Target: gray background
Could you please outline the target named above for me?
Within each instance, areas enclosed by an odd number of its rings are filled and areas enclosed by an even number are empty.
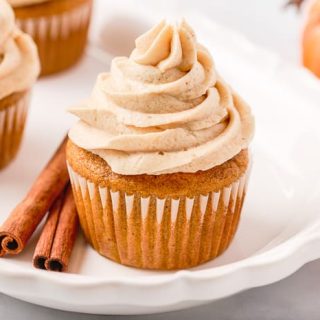
[[[260,288],[253,289],[225,299],[200,307],[188,310],[159,315],[142,316],[132,317],[132,319],[148,319],[152,320],[169,319],[224,319],[251,320],[277,319],[290,320],[305,319],[316,320],[320,319],[319,297],[320,287],[320,260],[307,265],[290,277],[275,284]],[[196,10],[202,10],[219,22],[223,23],[241,31],[249,38],[256,43],[277,52],[287,60],[291,60],[294,63],[299,63],[299,39],[302,21],[302,15],[298,15],[294,10],[284,11],[283,7],[285,0],[199,0],[195,1],[185,0],[184,5],[197,5]],[[0,294],[0,319],[12,320],[31,319],[35,320],[52,319],[71,320],[75,319],[80,320],[111,319],[116,318],[125,319],[130,317],[84,315],[53,310],[25,303]]]

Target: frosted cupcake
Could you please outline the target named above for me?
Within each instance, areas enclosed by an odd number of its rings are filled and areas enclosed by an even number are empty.
[[[58,72],[67,69],[76,63],[83,55],[87,40],[87,35],[90,22],[92,7],[92,0],[8,0],[13,7],[16,15],[18,26],[24,31],[30,34],[33,38],[38,46],[42,69],[41,74],[46,75]]]
[[[84,105],[70,111],[81,119],[69,132],[70,140],[67,147],[67,159],[76,202],[82,226],[87,239],[100,254],[122,264],[139,268],[169,270],[193,267],[210,260],[224,252],[232,240],[237,229],[245,196],[249,170],[249,157],[247,149],[254,130],[254,121],[248,106],[222,79],[217,73],[211,56],[206,48],[199,44],[193,31],[185,21],[175,26],[163,21],[136,40],[136,47],[130,57],[117,57],[112,61],[111,72],[99,75],[91,97]]]
[[[31,37],[18,30],[15,25],[14,14],[11,8],[6,1],[0,0],[0,169],[6,166],[15,156],[19,148],[24,129],[29,101],[30,91],[39,74],[40,66],[36,47]]]

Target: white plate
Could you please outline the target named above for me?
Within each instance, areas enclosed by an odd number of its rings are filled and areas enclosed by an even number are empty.
[[[221,73],[250,103],[256,116],[257,130],[253,147],[254,163],[249,192],[240,227],[232,246],[225,254],[214,261],[193,269],[174,272],[149,272],[121,266],[101,257],[79,238],[73,255],[69,274],[50,273],[33,269],[30,265],[36,237],[31,242],[26,251],[21,256],[0,259],[0,291],[14,297],[41,305],[65,310],[101,314],[138,314],[170,311],[198,305],[228,296],[246,289],[271,283],[288,276],[307,262],[320,257],[320,190],[319,186],[320,168],[320,133],[319,120],[320,84],[306,71],[288,65],[272,54],[257,48],[240,35],[213,24],[204,18],[194,17],[192,23],[203,41],[211,50]],[[0,224],[22,197],[41,168],[46,162],[74,119],[64,113],[66,108],[89,95],[98,72],[108,69],[110,60],[106,55],[92,46],[82,64],[70,72],[40,81],[34,91],[34,97],[25,138],[19,157],[8,169],[0,173]],[[133,19],[131,34],[136,34],[135,24]]]

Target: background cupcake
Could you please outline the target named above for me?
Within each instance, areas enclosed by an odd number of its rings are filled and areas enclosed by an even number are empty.
[[[0,0],[0,169],[7,165],[15,156],[19,148],[24,129],[30,94],[30,89],[38,77],[40,68],[38,55],[36,46],[30,36],[26,35],[16,28],[14,18],[14,14],[11,8],[6,1]]]
[[[30,34],[35,41],[38,47],[42,68],[41,75],[47,75],[64,70],[73,65],[82,57],[86,44],[92,9],[92,0],[9,0],[9,3],[13,6],[17,20],[17,25],[24,31]]]
[[[81,223],[87,238],[97,251],[108,258],[129,266],[151,269],[175,269],[191,267],[210,260],[222,253],[229,245],[237,228],[245,195],[249,168],[249,158],[247,148],[254,132],[254,123],[249,106],[217,75],[211,55],[202,45],[198,44],[193,30],[184,21],[176,26],[163,21],[136,40],[136,48],[129,57],[120,57],[113,60],[110,73],[100,74],[91,98],[84,106],[71,111],[82,119],[70,130],[67,156],[72,184]]]

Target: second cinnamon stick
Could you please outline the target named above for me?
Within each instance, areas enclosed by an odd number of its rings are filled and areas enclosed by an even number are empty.
[[[58,271],[62,272],[67,270],[70,258],[78,230],[78,217],[70,185],[66,189],[55,202],[52,208],[50,209],[48,217],[40,237],[34,254],[33,263],[36,268],[52,271]]]

